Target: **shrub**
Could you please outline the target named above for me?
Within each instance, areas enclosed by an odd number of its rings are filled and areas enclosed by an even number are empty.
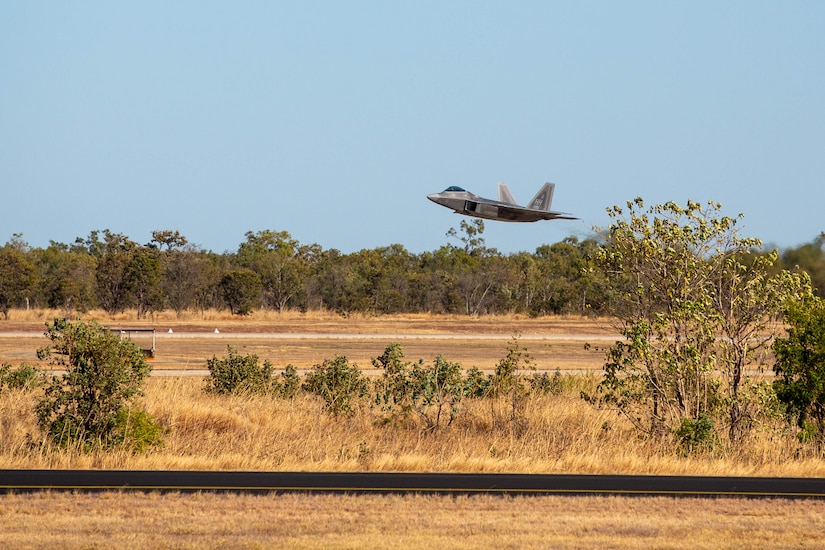
[[[562,393],[563,389],[563,382],[561,373],[559,368],[556,369],[551,377],[547,372],[538,373],[534,373],[528,380],[530,387],[530,391],[533,393],[558,395]]]
[[[337,355],[333,360],[326,360],[320,365],[315,365],[312,371],[307,374],[303,387],[307,391],[320,396],[324,399],[326,411],[336,416],[354,413],[354,400],[364,397],[367,392],[367,380],[354,363],[351,367],[346,357]]]
[[[210,376],[206,388],[207,392],[226,394],[246,392],[265,393],[273,390],[273,370],[270,361],[265,361],[261,366],[258,356],[253,354],[245,355],[239,354],[236,349],[231,346],[227,346],[227,355],[221,358],[214,356],[206,361]]]
[[[789,306],[786,312],[787,327],[787,337],[775,339],[774,346],[776,361],[774,368],[777,378],[773,383],[777,399],[784,408],[788,418],[794,420],[800,431],[798,437],[802,442],[814,442],[821,451],[825,444],[825,300],[813,296],[802,303]]]
[[[472,367],[466,371],[464,388],[465,386],[464,394],[468,397],[481,398],[487,396],[490,390],[491,378],[476,367]]]
[[[58,318],[53,324],[47,324],[47,336],[51,341],[50,345],[38,351],[38,357],[49,360],[52,365],[66,369],[65,375],[51,377],[44,390],[44,398],[35,406],[39,424],[58,446],[67,446],[76,443],[86,450],[94,448],[109,448],[127,441],[129,434],[122,430],[124,410],[134,409],[132,401],[142,393],[142,384],[151,371],[141,351],[133,342],[121,339],[95,322],[70,322]]]
[[[713,448],[717,442],[717,436],[714,430],[714,423],[710,416],[702,412],[696,419],[683,418],[679,427],[674,432],[675,436],[680,447],[687,453],[699,450],[708,450]]]
[[[0,388],[6,387],[10,389],[15,389],[30,390],[40,386],[42,383],[42,379],[41,375],[37,369],[31,365],[23,363],[15,369],[8,363],[4,363],[0,365]]]
[[[403,361],[404,354],[400,345],[394,342],[386,348],[383,355],[373,360],[373,365],[384,370],[382,377],[376,384],[376,394],[375,403],[392,417],[408,417],[414,412],[424,423],[427,430],[432,431],[439,427],[446,417],[448,426],[459,413],[459,405],[462,398],[468,390],[468,382],[461,375],[461,369],[459,363],[450,363],[439,355],[434,361],[432,367],[426,367],[422,361],[415,363]],[[479,377],[483,377],[479,371],[474,375],[473,384],[481,383]]]
[[[490,380],[489,393],[492,397],[506,397],[507,407],[506,413],[497,409],[497,403],[495,399],[491,406],[492,420],[494,425],[506,422],[510,428],[511,434],[515,437],[521,435],[526,430],[527,424],[525,411],[526,403],[530,390],[525,383],[525,376],[520,372],[524,369],[534,370],[531,357],[519,342],[519,335],[517,334],[509,341],[506,355],[500,359]]]
[[[300,377],[297,373],[297,369],[292,364],[288,364],[275,380],[276,392],[278,396],[286,399],[290,399],[296,396],[301,389],[301,382]]]
[[[136,452],[142,452],[151,447],[163,447],[163,435],[168,432],[148,413],[141,409],[130,409],[122,408],[118,411],[113,440],[114,444],[124,447]]]

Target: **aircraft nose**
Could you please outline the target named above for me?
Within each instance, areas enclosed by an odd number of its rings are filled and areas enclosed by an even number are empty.
[[[428,194],[427,197],[430,200],[434,202],[437,202],[438,193],[434,193],[432,194]]]

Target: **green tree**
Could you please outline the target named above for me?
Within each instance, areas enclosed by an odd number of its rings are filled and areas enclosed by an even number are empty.
[[[446,235],[451,238],[456,238],[462,242],[464,251],[472,255],[483,255],[486,250],[485,240],[482,236],[485,228],[483,220],[478,218],[474,218],[469,221],[465,220],[461,220],[460,224],[461,236],[454,228],[450,228]]]
[[[225,274],[221,280],[220,285],[224,299],[232,314],[241,315],[247,315],[252,312],[260,297],[262,285],[259,274],[249,269],[237,269],[232,270]]]
[[[776,250],[766,254],[736,251],[726,253],[720,252],[711,259],[713,267],[710,292],[712,297],[711,307],[717,322],[716,334],[717,362],[723,377],[724,398],[728,413],[728,435],[731,442],[739,442],[754,414],[758,399],[742,390],[748,386],[747,368],[755,365],[759,371],[768,360],[772,343],[778,335],[778,322],[786,306],[810,294],[811,288],[806,274],[781,270],[773,274],[777,255]]]
[[[773,382],[778,400],[784,405],[786,412],[798,425],[800,440],[814,442],[820,452],[825,444],[825,301],[817,297],[810,297],[788,308],[787,313],[787,337],[777,338],[774,343],[776,358],[774,370],[778,378]]]
[[[29,258],[27,245],[20,240],[20,235],[16,235],[13,239],[0,249],[0,309],[5,319],[9,320],[9,311],[11,307],[23,305],[29,297],[36,275],[36,270]]]
[[[86,312],[98,305],[95,279],[96,259],[84,251],[72,250],[68,245],[52,241],[47,248],[39,251],[37,255],[37,263],[43,301],[48,307],[62,310],[67,314],[73,312]]]
[[[159,444],[160,428],[134,404],[134,399],[142,394],[142,386],[151,370],[138,346],[95,323],[72,322],[57,318],[52,324],[47,324],[46,335],[52,343],[37,352],[39,359],[48,359],[52,366],[66,370],[65,374],[51,377],[45,388],[44,396],[36,408],[39,425],[57,445],[65,446],[78,442],[88,449],[113,447],[121,444],[131,448],[141,448],[146,444]],[[139,434],[132,430],[135,426],[141,427]]]
[[[156,230],[152,232],[152,242],[157,243],[158,247],[162,249],[163,244],[167,247],[167,251],[182,249],[189,243],[185,236],[181,235],[178,231],[166,230]]]
[[[147,312],[161,310],[163,307],[161,285],[162,270],[157,250],[144,247],[138,247],[133,252],[125,272],[126,284],[137,310],[137,318],[142,319]]]
[[[269,230],[246,233],[246,241],[240,245],[237,256],[237,261],[240,266],[253,270],[259,275],[265,300],[280,312],[284,311],[292,299],[301,292],[308,272],[308,267],[302,260],[305,249],[286,231],[277,232]]]
[[[599,249],[595,240],[590,239],[580,242],[576,237],[568,237],[558,243],[537,247],[534,256],[537,268],[537,273],[533,285],[534,291],[533,310],[539,314],[576,314],[583,315],[601,312],[604,304],[604,281],[601,270],[594,269],[593,261]]]
[[[500,257],[496,249],[487,248],[483,237],[484,227],[483,219],[474,219],[469,222],[462,220],[460,226],[463,235],[459,235],[452,227],[447,233],[447,237],[459,239],[463,243],[463,247],[448,246],[450,269],[454,276],[454,282],[453,289],[462,301],[464,312],[469,315],[475,316],[484,312],[495,294],[502,278],[501,262],[497,261]]]
[[[823,232],[811,242],[784,251],[781,256],[782,265],[787,269],[793,269],[798,268],[804,270],[810,275],[813,287],[817,289],[819,297],[825,297],[825,232]]]
[[[689,200],[686,208],[671,202],[645,209],[641,198],[627,203],[627,210],[617,206],[607,210],[612,220],[607,245],[600,250],[597,259],[608,275],[612,297],[611,310],[619,321],[624,340],[616,343],[608,352],[604,378],[599,387],[600,400],[616,407],[646,434],[666,435],[677,432],[687,418],[692,426],[701,420],[704,433],[707,422],[727,404],[730,439],[735,442],[740,437],[749,397],[741,392],[746,368],[755,361],[758,369],[762,364],[756,354],[771,339],[754,338],[764,333],[787,301],[806,292],[806,280],[785,272],[769,277],[770,256],[764,261],[746,261],[751,250],[762,245],[758,239],[740,238],[736,230],[737,219],[720,215],[721,205],[711,202],[704,206]],[[720,379],[712,375],[717,369],[724,373]]]
[[[132,296],[130,292],[129,267],[138,244],[121,234],[106,229],[102,231],[103,240],[100,239],[101,232],[96,230],[91,232],[85,240],[78,238],[76,242],[77,247],[85,250],[96,259],[95,278],[97,289],[98,302],[110,316],[121,312],[132,305]]]

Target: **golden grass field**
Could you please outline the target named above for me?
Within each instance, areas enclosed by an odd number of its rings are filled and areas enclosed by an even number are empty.
[[[6,549],[47,548],[76,549],[101,548],[153,549],[262,548],[432,549],[436,548],[511,549],[626,549],[651,548],[680,550],[792,548],[821,549],[825,530],[825,501],[724,499],[672,499],[661,497],[517,497],[477,495],[473,497],[312,495],[289,494],[276,496],[135,493],[71,494],[40,493],[0,497],[0,541]]]
[[[16,391],[0,392],[0,469],[122,469],[504,472],[822,477],[825,461],[800,451],[782,421],[757,426],[745,447],[683,457],[664,445],[638,439],[629,425],[611,411],[597,410],[580,399],[580,390],[592,390],[599,378],[595,373],[564,375],[562,393],[529,398],[522,412],[523,434],[513,436],[506,402],[488,399],[463,401],[461,414],[452,425],[427,434],[413,421],[384,426],[365,400],[351,417],[336,419],[324,414],[319,399],[304,394],[290,401],[261,396],[223,396],[204,393],[201,377],[151,377],[141,404],[168,429],[164,447],[139,455],[115,451],[86,454],[72,451],[33,451],[32,440],[39,441],[31,393]],[[117,493],[78,495],[41,493],[0,497],[0,542],[9,547],[45,547],[202,548],[231,547],[360,548],[365,547],[660,548],[779,547],[812,548],[823,546],[824,501],[563,497],[489,497],[281,495],[172,495]],[[438,353],[465,366],[492,367],[506,352],[507,338],[516,332],[534,357],[536,345],[548,344],[546,359],[536,359],[538,369],[598,370],[601,352],[583,351],[582,338],[613,334],[608,322],[570,318],[541,319],[436,317],[342,318],[331,315],[254,316],[244,320],[212,314],[188,319],[159,318],[143,322],[98,317],[102,324],[154,326],[158,331],[201,333],[176,349],[179,364],[202,370],[208,357],[225,354],[226,339],[214,349],[203,344],[217,327],[221,334],[432,334],[471,335],[474,339],[401,340],[402,346],[415,341],[425,361]],[[288,363],[304,366],[341,352],[371,370],[368,359],[381,353],[387,341],[318,338],[308,344],[302,359],[290,359],[292,351],[276,352],[277,341],[243,336],[229,342],[244,353],[253,352],[281,367]],[[11,321],[0,323],[0,360],[18,363],[39,338],[7,336],[7,332],[42,331],[50,313],[13,312]],[[559,347],[560,340],[534,340],[531,335],[570,335],[583,354]],[[174,340],[159,339],[157,367]]]

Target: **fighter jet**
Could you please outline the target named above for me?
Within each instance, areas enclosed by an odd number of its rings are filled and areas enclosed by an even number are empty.
[[[436,203],[451,209],[459,214],[493,220],[513,222],[531,222],[556,219],[573,220],[579,219],[567,213],[550,211],[555,183],[546,183],[526,206],[518,205],[507,187],[504,183],[498,183],[498,190],[499,197],[498,201],[481,197],[456,186],[450,186],[442,192],[428,195],[428,199]]]

